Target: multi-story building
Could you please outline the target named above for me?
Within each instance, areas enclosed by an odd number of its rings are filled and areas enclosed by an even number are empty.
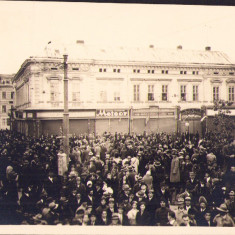
[[[139,133],[144,131],[149,132],[166,131],[164,132],[184,131],[189,127],[185,126],[186,121],[190,127],[190,132],[200,131],[200,120],[206,107],[210,107],[214,100],[222,99],[234,102],[235,76],[235,66],[224,53],[212,50],[208,47],[201,51],[184,50],[181,45],[174,50],[159,49],[152,46],[145,48],[106,48],[102,49],[85,45],[84,42],[79,41],[73,48],[67,48],[68,56],[68,73],[69,83],[68,87],[69,95],[68,99],[70,126],[70,133],[101,133],[105,131],[116,132],[132,132]],[[57,50],[44,57],[31,57],[25,60],[13,79],[16,87],[16,102],[18,130],[30,135],[51,134],[59,134],[61,130],[64,104],[63,86],[64,70],[62,54]]]
[[[14,106],[14,89],[12,83],[12,78],[15,76],[13,75],[0,74],[0,129],[10,129],[10,123],[9,119],[11,110]]]

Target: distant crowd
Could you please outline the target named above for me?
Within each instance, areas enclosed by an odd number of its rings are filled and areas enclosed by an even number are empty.
[[[70,152],[66,171],[62,175],[58,174],[58,154],[62,153],[61,140],[58,136],[42,136],[38,138],[29,137],[14,131],[0,130],[0,224],[59,225],[98,225],[108,226],[112,225],[135,226],[224,226],[233,227],[235,220],[235,143],[233,137],[223,138],[208,132],[201,140],[198,135],[156,133],[158,134],[139,134],[105,133],[101,136],[89,135],[71,136],[70,141]]]

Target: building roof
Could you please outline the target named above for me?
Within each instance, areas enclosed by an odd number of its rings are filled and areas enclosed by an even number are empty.
[[[212,64],[229,65],[233,64],[226,54],[222,52],[209,50],[200,51],[196,50],[172,49],[152,48],[148,47],[144,48],[124,47],[106,47],[102,48],[88,45],[79,43],[81,44],[76,44],[67,48],[67,52],[69,56],[69,59],[88,59],[106,61],[106,60],[111,61],[136,62],[162,63],[202,64]],[[57,54],[59,51],[57,49]]]
[[[80,42],[66,46],[66,54],[68,54],[68,61],[93,61],[108,63],[113,62],[118,64],[131,63],[135,63],[139,64],[143,63],[147,65],[154,65],[158,64],[165,65],[173,64],[178,66],[182,65],[183,66],[193,65],[195,66],[199,65],[208,66],[222,66],[230,67],[230,65],[233,69],[235,65],[225,53],[218,51],[214,51],[209,48],[209,50],[197,50],[171,49],[167,49],[151,47],[113,47],[109,46],[99,47],[90,45],[86,45],[83,41],[78,41]],[[15,75],[13,79],[14,80],[23,72],[26,66],[33,61],[40,61],[49,62],[57,60],[61,62],[63,61],[63,51],[57,48],[62,48],[62,46],[55,45],[51,44],[47,45],[42,54],[37,56],[32,56],[24,61],[19,70]]]

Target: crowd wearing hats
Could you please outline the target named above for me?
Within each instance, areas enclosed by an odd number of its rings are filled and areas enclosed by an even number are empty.
[[[222,138],[211,133],[207,133],[204,138],[200,140],[199,135],[175,134],[170,135],[165,133],[134,135],[117,133],[113,134],[105,133],[101,136],[87,135],[71,136],[70,141],[70,150],[67,169],[63,175],[58,174],[58,155],[61,151],[61,139],[56,136],[43,136],[39,138],[29,137],[19,133],[7,130],[0,130],[0,224],[59,225],[78,225],[89,226],[93,225],[112,226],[230,226],[234,226],[235,212],[235,162],[234,158],[235,146],[232,138]]]

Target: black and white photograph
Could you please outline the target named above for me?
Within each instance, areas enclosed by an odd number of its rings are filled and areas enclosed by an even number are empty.
[[[157,4],[78,2],[0,1],[0,8],[0,214],[0,228],[4,226],[4,231],[13,226],[18,234],[24,233],[22,228],[30,228],[33,233],[43,233],[35,228],[47,229],[47,234],[56,228],[57,234],[67,233],[120,234],[150,234],[176,232],[180,234],[191,234],[200,228],[227,234],[235,224],[235,29],[235,6]]]

